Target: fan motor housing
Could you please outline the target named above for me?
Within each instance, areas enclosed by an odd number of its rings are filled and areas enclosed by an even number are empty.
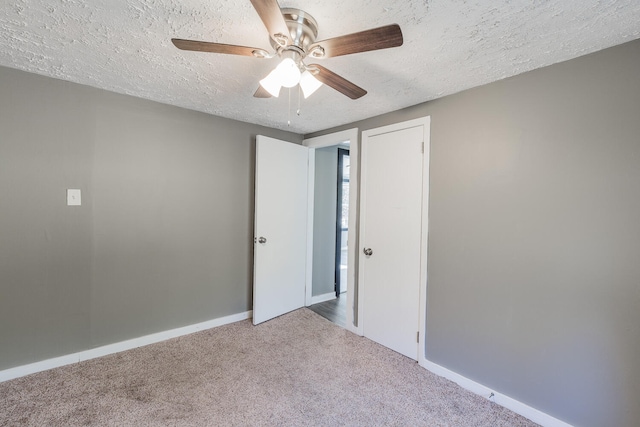
[[[281,11],[284,19],[289,30],[292,43],[286,46],[279,45],[275,40],[271,39],[271,44],[274,49],[279,52],[283,50],[299,50],[302,57],[305,56],[310,45],[316,40],[318,28],[316,20],[309,14],[301,10],[293,8],[282,8]]]

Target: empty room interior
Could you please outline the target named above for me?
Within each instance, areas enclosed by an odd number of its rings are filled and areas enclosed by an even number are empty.
[[[636,426],[640,417],[640,2],[634,1],[447,1],[163,0],[16,0],[0,5],[0,425],[265,425]],[[341,310],[341,321],[319,314],[318,304],[328,302]]]

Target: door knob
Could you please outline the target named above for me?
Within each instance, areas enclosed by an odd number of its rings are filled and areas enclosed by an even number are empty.
[[[265,244],[267,241],[268,240],[264,237],[260,237],[259,236],[258,243],[263,244]]]
[[[366,256],[370,256],[374,253],[373,252],[371,248],[364,248],[364,250],[363,251]]]

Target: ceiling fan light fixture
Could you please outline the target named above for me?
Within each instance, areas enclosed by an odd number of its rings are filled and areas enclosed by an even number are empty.
[[[278,97],[281,89],[281,85],[279,75],[278,77],[277,69],[272,70],[264,79],[260,80],[260,85],[268,92],[274,97]]]
[[[314,77],[312,73],[306,70],[301,76],[299,83],[303,93],[305,99],[311,95],[318,89],[322,86],[322,82],[321,82]]]
[[[317,42],[318,28],[316,20],[309,14],[297,8],[281,8],[277,0],[250,0],[270,36],[270,43],[273,49],[272,53],[260,48],[254,48],[240,45],[171,38],[172,43],[181,50],[248,56],[267,59],[279,56],[284,60],[266,77],[260,81],[261,85],[252,96],[260,98],[278,97],[282,87],[292,88],[299,84],[306,99],[320,86],[324,84],[352,99],[357,99],[365,95],[366,91],[339,75],[317,64],[305,65],[305,59],[327,58],[403,46],[403,36],[399,24],[393,24],[323,40]]]

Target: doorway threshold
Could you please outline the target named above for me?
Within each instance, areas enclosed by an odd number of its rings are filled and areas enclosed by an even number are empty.
[[[342,327],[346,327],[346,293],[342,293],[340,297],[327,301],[306,307],[311,310],[330,321]]]

